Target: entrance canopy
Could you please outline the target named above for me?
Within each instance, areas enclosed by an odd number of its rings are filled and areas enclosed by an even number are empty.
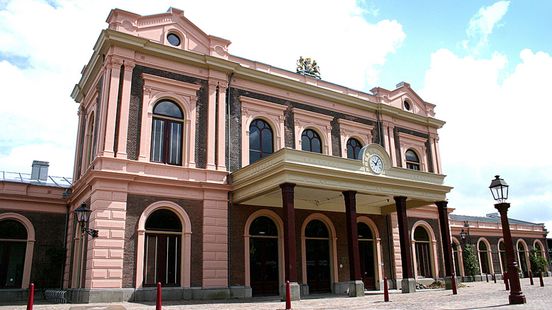
[[[446,200],[446,194],[453,188],[443,185],[445,176],[437,174],[393,167],[385,149],[375,143],[362,148],[360,160],[355,160],[286,148],[282,149],[267,157],[243,168],[231,174],[232,196],[232,203],[259,206],[282,207],[281,183],[296,183],[294,208],[303,209],[334,211],[344,211],[342,191],[356,191],[356,205],[358,213],[371,214],[384,214],[395,211],[394,196],[404,196],[408,198],[408,209]],[[370,168],[370,160],[377,160],[378,156],[383,162],[383,167]]]

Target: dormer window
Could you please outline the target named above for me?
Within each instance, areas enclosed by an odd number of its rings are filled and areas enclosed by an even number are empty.
[[[403,105],[404,110],[409,111],[411,111],[411,107],[412,108],[410,103],[406,100],[404,100]]]
[[[180,46],[181,42],[181,40],[179,36],[173,33],[169,33],[167,36],[167,40],[169,43],[170,44],[175,47]]]

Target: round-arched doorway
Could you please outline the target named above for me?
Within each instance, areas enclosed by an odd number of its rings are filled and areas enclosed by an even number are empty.
[[[23,279],[27,241],[27,231],[24,225],[18,221],[13,219],[7,219],[3,220],[0,220],[0,289],[21,288]]]
[[[430,239],[429,235],[425,228],[421,226],[419,226],[415,229],[414,234],[415,248],[417,268],[417,277],[431,278],[432,276],[431,264]]]
[[[364,223],[360,222],[357,225],[359,248],[360,263],[362,280],[366,289],[370,290],[374,290],[376,288],[375,283],[376,272],[375,271],[375,254],[374,235],[372,231],[368,225]]]
[[[253,296],[263,296],[278,295],[279,293],[278,240],[278,232],[276,224],[268,216],[260,216],[251,223],[249,230],[250,240],[249,238],[250,282]]]
[[[331,279],[330,256],[330,241],[328,228],[322,221],[314,219],[308,223],[305,229],[306,266],[307,276],[307,283],[309,287],[309,293],[326,293],[331,292]]]
[[[170,210],[166,209],[158,209],[148,216],[145,226],[144,277],[143,275],[144,286],[153,286],[160,282],[164,286],[180,286],[181,265],[182,229],[182,224],[178,216]]]

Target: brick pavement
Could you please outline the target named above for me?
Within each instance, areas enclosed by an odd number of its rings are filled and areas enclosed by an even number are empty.
[[[353,298],[338,296],[325,296],[321,298],[311,298],[293,302],[292,308],[300,310],[317,309],[458,309],[552,309],[552,279],[545,277],[545,287],[540,287],[537,279],[534,286],[529,286],[529,279],[522,279],[522,289],[527,299],[527,304],[512,306],[508,305],[508,292],[504,290],[503,281],[496,284],[484,282],[465,283],[465,287],[459,288],[458,295],[452,295],[452,291],[440,290],[425,290],[410,294],[394,293],[390,295],[390,302],[384,303],[382,294],[373,294],[358,298]],[[183,309],[210,310],[237,309],[241,310],[258,309],[284,309],[286,304],[275,299],[255,298],[247,301],[241,300],[200,302],[196,301],[166,302],[162,309]],[[59,309],[64,310],[136,310],[155,309],[155,304],[123,303],[108,304],[52,305],[41,304],[35,305],[34,309],[41,310]],[[24,305],[19,306],[0,306],[0,310],[14,309],[25,309]]]

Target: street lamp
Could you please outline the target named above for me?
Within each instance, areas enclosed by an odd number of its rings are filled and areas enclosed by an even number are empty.
[[[80,224],[82,232],[86,232],[88,234],[93,238],[96,238],[98,235],[98,230],[94,229],[91,229],[87,228],[87,223],[88,225],[90,215],[92,211],[89,209],[85,203],[82,203],[79,207],[74,210],[75,215],[77,220]]]
[[[507,266],[507,270],[511,288],[509,298],[509,304],[522,304],[526,303],[526,299],[522,292],[516,263],[514,259],[514,250],[507,213],[510,206],[506,201],[508,197],[508,186],[506,182],[498,176],[497,174],[489,187],[494,198],[497,202],[494,206],[500,212],[504,242],[506,250]]]
[[[460,233],[460,237],[465,244],[467,239],[468,240],[468,244],[472,244],[471,243],[469,239],[470,239],[470,235],[469,228],[470,226],[468,221],[464,221],[464,228],[462,228]],[[467,232],[463,229],[466,228],[467,230]]]

